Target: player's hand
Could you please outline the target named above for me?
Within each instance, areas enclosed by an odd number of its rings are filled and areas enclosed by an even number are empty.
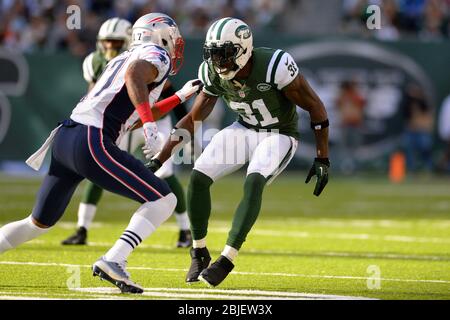
[[[186,83],[182,88],[175,93],[180,99],[182,103],[192,97],[195,93],[199,93],[203,86],[203,83],[198,79],[194,79],[187,82]]]
[[[315,187],[313,194],[317,196],[319,196],[325,187],[328,182],[328,170],[330,166],[330,163],[328,158],[315,158],[314,162],[311,168],[305,181],[305,183],[309,183],[309,182],[314,175],[316,175],[317,179]]]
[[[142,149],[146,159],[150,160],[156,154],[161,151],[162,147],[162,143],[161,139],[158,134],[158,131],[156,123],[152,122],[147,122],[143,124],[143,128],[145,140],[145,143]]]
[[[154,173],[160,169],[162,165],[162,163],[157,159],[156,158],[152,158],[145,166],[149,169]]]

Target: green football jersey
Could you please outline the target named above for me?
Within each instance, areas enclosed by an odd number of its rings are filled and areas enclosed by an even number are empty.
[[[298,68],[292,56],[284,51],[268,48],[254,48],[252,55],[253,63],[251,72],[248,78],[243,80],[239,79],[225,80],[221,79],[212,66],[205,62],[200,65],[198,75],[204,84],[203,91],[209,95],[220,96],[231,109],[238,114],[238,122],[248,128],[257,130],[266,129],[277,129],[282,134],[288,135],[298,139],[299,135],[298,128],[298,117],[295,104],[286,98],[281,90],[295,79],[298,74]]]
[[[102,73],[106,66],[108,62],[103,54],[98,50],[88,55],[85,59],[83,63],[83,76],[85,80],[89,83],[93,82],[94,83],[96,82]]]

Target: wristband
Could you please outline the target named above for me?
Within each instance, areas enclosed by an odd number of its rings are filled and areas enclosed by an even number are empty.
[[[152,112],[150,107],[150,103],[147,101],[139,104],[135,107],[143,124],[147,122],[154,122],[154,120]]]
[[[317,162],[321,163],[329,167],[330,167],[330,163],[329,158],[317,158],[317,156],[314,160]]]
[[[158,108],[162,114],[165,114],[172,110],[175,107],[181,103],[181,99],[175,94],[167,98],[162,100],[158,102],[154,105],[154,108]]]
[[[329,127],[329,120],[327,119],[321,122],[317,123],[315,123],[311,122],[310,125],[312,130],[321,130],[325,128]]]

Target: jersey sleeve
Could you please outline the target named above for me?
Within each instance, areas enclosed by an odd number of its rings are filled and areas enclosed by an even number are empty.
[[[171,69],[171,60],[166,50],[162,48],[155,45],[148,45],[141,48],[140,47],[139,58],[147,61],[151,63],[156,67],[158,71],[158,75],[154,82],[159,82],[165,80],[168,76]]]
[[[202,62],[202,63],[199,67],[198,73],[198,77],[202,82],[204,86],[203,87],[202,91],[209,95],[214,96],[218,96],[218,94],[213,85],[210,79],[209,74],[209,70],[208,66],[206,62]]]
[[[295,61],[292,56],[288,53],[280,50],[277,50],[272,58],[273,61],[272,70],[270,70],[270,74],[271,82],[276,85],[277,89],[280,90],[291,83],[295,79],[299,73],[299,69]]]
[[[93,66],[93,61],[94,53],[90,53],[84,60],[82,66],[83,72],[83,76],[85,80],[89,83],[95,82],[95,74]]]

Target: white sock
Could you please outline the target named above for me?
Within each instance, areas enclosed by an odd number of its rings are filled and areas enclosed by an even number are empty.
[[[80,227],[84,227],[85,229],[89,229],[94,218],[96,213],[97,207],[96,205],[84,203],[80,203],[78,211],[78,221],[77,226]]]
[[[205,248],[206,246],[206,237],[198,240],[193,240],[193,248]]]
[[[221,254],[222,255],[229,259],[231,262],[236,258],[238,254],[238,250],[230,246],[226,245],[224,249]]]
[[[109,261],[121,262],[128,259],[127,258],[136,247],[156,230],[163,222],[169,218],[176,206],[176,198],[174,194],[170,193],[164,197],[152,202],[146,202],[140,207],[132,217],[129,224],[124,232],[114,245],[105,255],[105,259]]]
[[[13,222],[6,225],[0,228],[0,253],[9,250],[18,246],[23,243],[33,239],[49,231],[50,228],[40,228],[35,225],[32,221],[31,215],[25,219]]]
[[[174,214],[178,225],[181,231],[182,230],[189,230],[190,226],[189,218],[186,211],[182,213],[176,213]]]

